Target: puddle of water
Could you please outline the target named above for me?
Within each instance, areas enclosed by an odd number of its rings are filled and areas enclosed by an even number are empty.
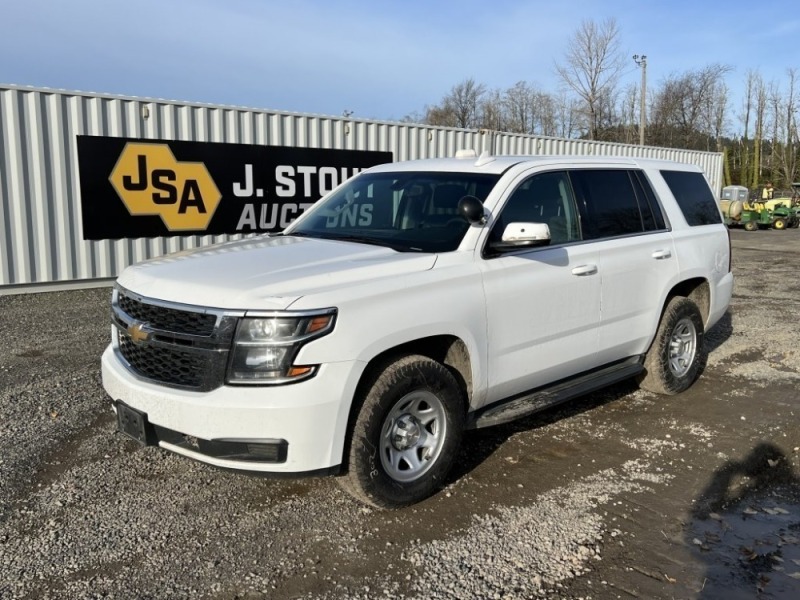
[[[699,598],[724,598],[728,600],[751,600],[755,598],[766,600],[796,600],[800,595],[800,504],[770,497],[749,497],[723,512],[711,513],[705,518],[699,518],[691,523],[689,540],[698,550],[701,561],[707,565],[705,579]]]

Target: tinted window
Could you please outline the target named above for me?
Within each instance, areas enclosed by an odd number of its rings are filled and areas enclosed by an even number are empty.
[[[618,236],[644,232],[644,226],[639,206],[628,171],[621,170],[575,170],[570,173],[579,205],[585,212],[582,224],[583,228],[584,238],[589,239]]]
[[[721,223],[721,216],[713,195],[703,174],[695,172],[675,171],[669,171],[663,170],[661,174],[674,196],[688,224],[694,226]]]
[[[655,230],[665,230],[666,226],[665,219],[661,207],[657,201],[649,181],[645,175],[640,171],[631,171],[632,180],[639,202],[640,209],[642,213],[644,227],[646,231]]]
[[[547,224],[550,230],[551,244],[560,244],[581,239],[577,213],[568,177],[565,172],[549,172],[535,175],[526,180],[514,190],[501,210],[490,235],[490,241],[499,241],[506,226],[514,222],[530,222]]]
[[[465,196],[475,196],[482,202],[499,179],[499,175],[467,173],[404,172],[366,173],[353,178],[336,191],[317,203],[301,221],[286,230],[286,235],[298,235],[328,239],[352,241],[386,246],[399,251],[426,252],[443,252],[456,250],[470,225],[458,212],[458,202]]]

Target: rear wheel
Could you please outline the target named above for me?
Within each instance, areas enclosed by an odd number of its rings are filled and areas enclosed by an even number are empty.
[[[361,399],[361,405],[354,424],[349,452],[349,468],[347,474],[338,479],[343,488],[359,500],[379,508],[397,508],[423,500],[439,490],[444,483],[460,444],[464,425],[464,409],[463,394],[454,377],[445,366],[424,356],[410,355],[393,362],[379,372]]]
[[[704,329],[702,317],[699,310],[694,302],[684,297],[674,297],[668,303],[663,314],[654,340],[645,358],[645,374],[639,381],[641,388],[660,394],[673,395],[688,389],[697,379],[705,366],[706,356],[704,345]]]
[[[744,225],[744,229],[747,231],[755,231],[758,227],[757,223],[754,221],[746,221]]]

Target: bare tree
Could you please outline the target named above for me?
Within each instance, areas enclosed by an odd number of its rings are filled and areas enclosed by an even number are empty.
[[[739,147],[741,154],[739,158],[740,168],[740,180],[741,185],[748,185],[750,181],[748,177],[751,168],[750,163],[749,130],[750,123],[754,107],[755,96],[757,83],[761,78],[759,71],[749,70],[746,76],[742,110],[740,117],[743,127],[743,133],[741,143]],[[734,156],[734,165],[736,160]]]
[[[507,115],[509,132],[529,134],[534,132],[534,111],[535,93],[530,84],[521,80],[512,87],[505,91],[504,98],[504,104]]]
[[[614,93],[625,64],[620,45],[620,32],[616,20],[611,18],[600,24],[590,21],[583,21],[570,39],[563,64],[556,64],[556,71],[566,86],[579,96],[583,103],[589,136],[593,140],[598,139],[603,113],[603,107],[607,106]]]
[[[710,133],[709,140],[713,138],[714,144],[714,150],[721,153],[723,149],[722,139],[724,131],[727,126],[727,115],[729,91],[728,87],[723,81],[719,80],[713,87],[707,99],[707,113],[708,129]]]
[[[480,127],[482,103],[486,94],[486,88],[483,84],[479,84],[471,77],[451,87],[450,91],[442,100],[440,104],[426,107],[426,123],[433,125],[463,128],[475,128]]]
[[[580,123],[582,118],[581,109],[578,102],[574,99],[569,98],[564,92],[554,98],[553,122],[554,128],[552,133],[545,135],[551,135],[564,138],[571,138],[578,134]]]
[[[759,186],[762,166],[762,159],[761,157],[768,97],[766,86],[760,76],[756,79],[755,96],[756,100],[755,119],[754,148],[752,176],[750,187],[755,188]]]
[[[457,127],[456,117],[452,107],[447,105],[443,102],[441,105],[427,106],[425,108],[425,115],[424,122],[430,125],[444,127]]]
[[[535,99],[536,115],[534,125],[534,133],[552,137],[558,135],[557,116],[557,111],[558,99],[551,94],[544,92],[536,92]]]
[[[777,179],[782,180],[787,185],[796,180],[798,172],[798,131],[796,114],[798,109],[798,70],[790,67],[787,71],[787,89],[784,94],[777,91],[773,96],[774,110],[774,136],[772,146],[773,168]]]
[[[723,77],[731,68],[725,65],[713,64],[700,69],[669,76],[654,93],[651,105],[651,141],[660,145],[698,149],[710,149],[711,140],[715,140],[720,136],[725,123],[725,111],[727,100]]]
[[[638,142],[638,121],[637,110],[640,104],[640,89],[638,85],[632,83],[625,88],[620,110],[621,118],[621,137],[618,141],[628,144],[633,144]]]
[[[504,101],[502,92],[498,90],[494,90],[483,95],[480,106],[480,119],[478,126],[484,129],[490,129],[496,131],[510,131],[507,121],[507,116],[504,110]]]

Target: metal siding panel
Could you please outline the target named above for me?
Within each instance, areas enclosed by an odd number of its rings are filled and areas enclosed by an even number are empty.
[[[53,214],[57,225],[52,233],[52,249],[56,256],[55,269],[53,281],[64,281],[74,278],[73,246],[75,238],[69,233],[75,229],[69,205],[70,192],[68,186],[67,143],[64,133],[65,116],[61,97],[51,93],[47,98],[48,110],[48,119],[50,126],[49,146],[48,150],[50,157],[52,171],[50,175]]]
[[[28,198],[25,185],[22,129],[26,124],[20,100],[22,92],[16,91],[10,94],[9,101],[5,104],[3,115],[8,142],[7,149],[7,169],[9,197],[8,219],[10,232],[10,241],[12,260],[11,273],[11,283],[27,283],[36,280],[30,266],[31,251],[27,231],[29,219],[27,210]]]
[[[82,209],[79,202],[80,194],[79,190],[80,186],[79,177],[76,135],[84,133],[84,112],[83,107],[84,99],[78,96],[65,97],[64,104],[65,126],[63,130],[65,138],[64,147],[68,154],[66,159],[69,191],[68,207],[72,215],[71,230],[67,233],[71,236],[69,247],[73,255],[73,272],[72,279],[91,279],[91,260],[88,245],[82,238]]]
[[[29,116],[28,151],[26,158],[29,164],[28,173],[29,180],[28,185],[30,211],[29,234],[33,243],[33,260],[37,280],[54,280],[50,238],[52,223],[51,219],[50,200],[46,191],[48,177],[45,144],[46,130],[42,115],[41,94],[28,94],[26,98],[26,111]]]
[[[162,126],[162,130],[161,139],[172,140],[177,139],[177,117],[175,107],[170,105],[161,107],[160,115]]]
[[[119,100],[113,100],[105,103],[106,119],[106,135],[117,137],[124,137],[126,133],[123,102]],[[117,273],[136,260],[131,250],[132,245],[129,240],[115,240],[111,242],[111,250],[112,264],[110,270],[111,273]]]
[[[10,169],[8,153],[11,143],[5,118],[6,106],[10,98],[15,92],[0,89],[0,228],[0,239],[2,243],[0,250],[0,285],[6,285],[15,283],[13,272],[13,242],[10,216],[12,197],[10,189]]]

